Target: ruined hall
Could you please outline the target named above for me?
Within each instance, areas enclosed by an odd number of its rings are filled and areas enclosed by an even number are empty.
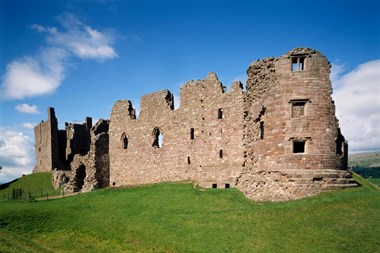
[[[331,66],[327,58],[318,51],[310,48],[296,48],[277,58],[271,57],[252,62],[247,70],[247,79],[245,85],[239,82],[232,83],[228,89],[219,81],[216,73],[210,73],[202,80],[193,80],[186,83],[180,88],[180,106],[175,110],[173,94],[168,89],[145,95],[141,98],[139,117],[129,99],[116,101],[111,111],[109,120],[100,120],[94,125],[88,116],[83,124],[65,123],[65,130],[59,130],[54,108],[48,108],[48,119],[35,127],[35,141],[36,163],[34,172],[54,171],[53,180],[56,187],[64,186],[67,191],[90,191],[97,188],[132,186],[165,182],[189,181],[204,188],[237,188],[250,199],[260,201],[281,201],[306,197],[322,192],[357,186],[347,168],[348,144],[341,132],[335,113],[335,106],[331,96],[333,91],[329,76]]]

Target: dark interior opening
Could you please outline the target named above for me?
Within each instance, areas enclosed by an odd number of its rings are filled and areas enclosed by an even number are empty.
[[[218,111],[218,119],[222,119],[223,117],[223,112],[222,108],[219,108]]]
[[[84,184],[84,180],[86,176],[86,168],[83,164],[77,169],[76,174],[76,182],[78,190],[81,190],[82,189]]]
[[[226,183],[225,186],[226,190],[228,188],[230,188],[230,184],[228,183]]]
[[[217,184],[215,182],[213,185],[212,183],[212,188],[217,188]]]
[[[192,128],[190,130],[190,139],[193,140],[194,140],[195,136],[195,130],[196,129]]]
[[[293,153],[305,153],[305,141],[294,141],[293,144]]]
[[[124,134],[122,141],[122,145],[123,149],[127,149],[128,147],[129,141],[127,136],[125,135]]]
[[[260,123],[260,139],[264,139],[264,123],[262,120]]]

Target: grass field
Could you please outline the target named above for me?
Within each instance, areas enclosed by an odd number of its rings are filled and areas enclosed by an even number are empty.
[[[362,186],[356,188],[321,194],[317,196],[299,200],[280,203],[256,203],[248,200],[237,189],[196,189],[190,184],[166,183],[127,189],[106,189],[62,199],[35,202],[21,201],[0,201],[0,252],[219,252],[379,252],[380,247],[380,191],[361,177],[355,176]]]

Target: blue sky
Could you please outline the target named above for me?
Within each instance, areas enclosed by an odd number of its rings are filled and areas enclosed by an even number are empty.
[[[349,141],[351,152],[380,150],[380,87],[380,2],[375,0],[349,1],[320,0],[218,1],[177,1],[59,0],[55,1],[29,0],[0,0],[0,166],[4,166],[0,178],[0,183],[31,171],[34,165],[33,126],[46,118],[46,109],[49,105],[55,108],[61,129],[65,122],[82,122],[87,115],[95,120],[109,117],[113,103],[120,99],[129,99],[138,110],[141,95],[167,88],[179,98],[179,87],[188,80],[204,78],[210,71],[216,72],[220,80],[228,87],[232,81],[240,80],[244,83],[246,79],[246,70],[252,61],[269,56],[277,57],[296,47],[302,46],[317,49],[327,56],[333,66],[331,76],[335,90],[333,95],[343,133]]]

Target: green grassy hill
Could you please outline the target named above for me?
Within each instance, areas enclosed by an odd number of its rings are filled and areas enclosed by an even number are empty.
[[[363,186],[355,188],[322,194],[305,199],[280,203],[256,203],[248,200],[237,189],[194,189],[191,184],[183,184],[167,183],[128,189],[104,189],[85,194],[76,195],[68,198],[34,202],[22,201],[0,201],[0,252],[190,252],[360,252],[378,252],[380,245],[378,238],[380,231],[380,191],[360,177],[354,176]]]
[[[37,173],[25,176],[24,176],[9,183],[0,185],[0,199],[8,199],[12,198],[12,194],[13,190],[21,190],[23,193],[23,197],[30,195],[36,197],[46,196],[46,194],[50,195],[54,195],[58,193],[58,191],[55,191],[52,184],[52,175],[49,171],[44,173]]]

